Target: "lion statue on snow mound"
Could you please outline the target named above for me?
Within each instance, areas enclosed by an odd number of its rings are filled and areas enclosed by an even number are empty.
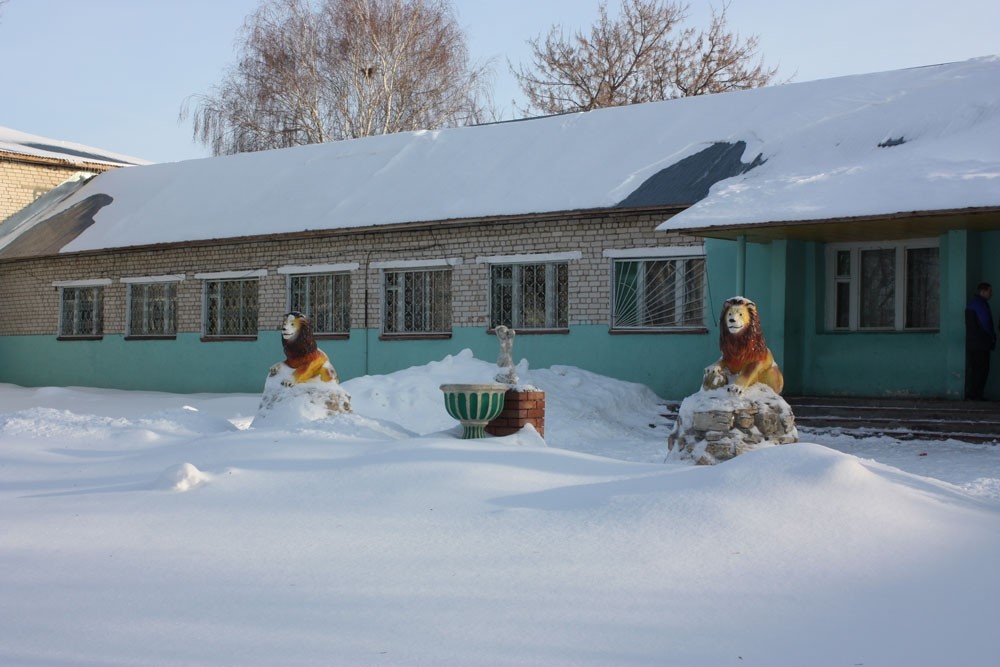
[[[326,353],[318,348],[310,321],[301,313],[295,311],[286,314],[281,327],[282,345],[287,359],[271,367],[269,375],[272,377],[278,373],[282,364],[294,369],[291,379],[281,382],[286,386],[306,382],[317,377],[324,382],[338,382],[338,377]]]
[[[732,297],[724,303],[720,319],[720,349],[723,355],[718,362],[706,368],[703,383],[703,389],[715,389],[728,385],[735,391],[741,391],[757,383],[762,383],[770,387],[776,393],[780,393],[783,387],[783,376],[765,342],[756,305],[753,301],[742,297]]]

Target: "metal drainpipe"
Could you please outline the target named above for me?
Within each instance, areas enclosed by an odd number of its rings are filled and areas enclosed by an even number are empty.
[[[739,235],[737,238],[736,277],[736,295],[740,296],[744,296],[746,281],[746,239],[745,235]]]
[[[363,318],[364,338],[364,349],[363,353],[364,357],[364,375],[370,375],[370,342],[369,319],[369,291],[370,287],[369,278],[370,259],[373,251],[371,248],[366,255],[363,269],[364,283],[364,313]]]

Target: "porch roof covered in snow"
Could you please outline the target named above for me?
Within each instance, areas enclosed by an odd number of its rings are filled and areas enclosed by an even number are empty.
[[[813,220],[790,221],[722,226],[691,227],[684,229],[685,233],[706,238],[736,240],[742,237],[751,242],[768,242],[778,240],[790,240],[832,242],[864,242],[934,237],[952,230],[989,231],[1000,230],[1000,206],[951,210],[913,212]],[[660,228],[669,227],[669,221]]]

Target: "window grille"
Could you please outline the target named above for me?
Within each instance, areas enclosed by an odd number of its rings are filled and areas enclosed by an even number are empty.
[[[140,337],[167,336],[171,337],[176,336],[177,329],[176,322],[177,282],[153,282],[149,283],[129,283],[129,303],[127,331],[129,336]]]
[[[83,336],[90,337],[103,335],[103,286],[82,286],[80,287],[60,287],[61,302],[60,319],[60,336]]]
[[[905,255],[906,290],[905,299],[905,329],[935,329],[939,327],[940,317],[940,272],[938,248],[908,248]]]
[[[830,329],[853,331],[934,330],[940,326],[940,279],[939,250],[935,240],[917,240],[876,244],[831,244],[827,249],[828,274],[827,285],[827,322]]]
[[[345,274],[315,274],[293,275],[289,277],[289,298],[290,310],[303,313],[310,320],[315,334],[341,334],[350,332],[350,275]]]
[[[702,256],[662,259],[614,260],[614,279],[612,328],[626,330],[666,329],[704,327],[705,277],[705,261]]]
[[[450,333],[452,320],[451,297],[451,270],[426,270],[392,271],[386,270],[383,275],[384,292],[383,309],[383,334],[433,334]]]
[[[503,325],[519,330],[532,329],[564,329],[569,327],[568,306],[568,263],[542,263],[538,264],[491,264],[490,329]]]
[[[205,336],[256,336],[258,316],[258,280],[254,279],[230,280],[205,280]]]
[[[860,265],[859,295],[860,301],[860,328],[892,328],[894,324],[895,310],[895,249],[881,249],[863,250],[859,251]]]

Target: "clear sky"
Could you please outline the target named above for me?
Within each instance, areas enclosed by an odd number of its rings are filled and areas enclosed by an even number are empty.
[[[260,4],[257,0],[11,0],[0,6],[0,125],[54,139],[70,141],[153,161],[174,161],[209,156],[209,150],[192,140],[191,121],[179,122],[178,113],[187,96],[209,92],[235,60],[234,42],[243,20]],[[766,64],[779,66],[780,78],[800,81],[947,62],[1000,53],[1000,3],[996,0],[822,0],[730,0],[729,28],[743,35],[758,34]],[[596,19],[598,0],[452,0],[474,61],[494,60],[496,102],[505,118],[515,116],[511,100],[521,97],[506,62],[528,62],[527,40],[559,24],[569,31],[589,26]],[[711,2],[690,0],[691,26],[707,26]],[[608,0],[609,9],[619,6],[618,0]]]

